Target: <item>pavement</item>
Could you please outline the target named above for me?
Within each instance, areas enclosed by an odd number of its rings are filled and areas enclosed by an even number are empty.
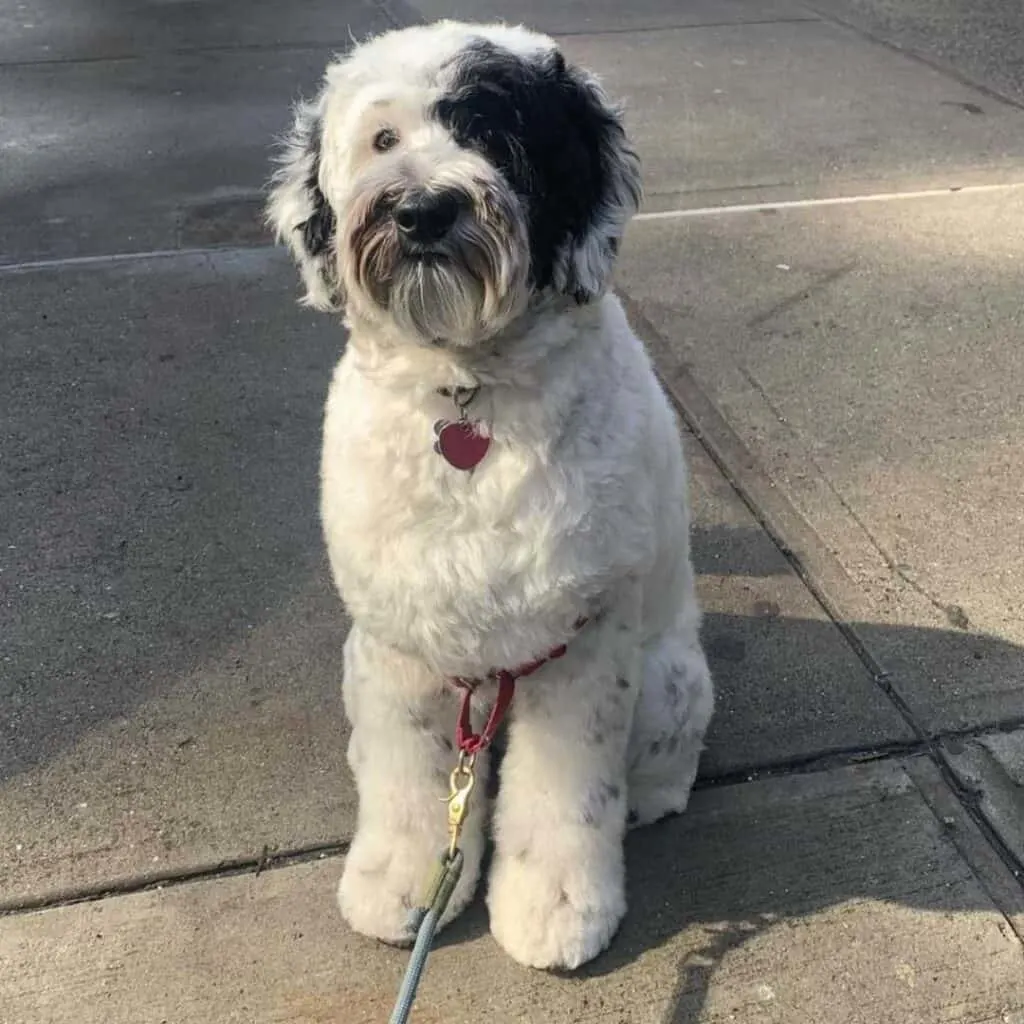
[[[1020,353],[1024,192],[1024,13],[1013,0],[462,0],[312,0],[288,10],[267,0],[0,0],[0,1024],[366,1024],[386,1020],[407,956],[348,933],[331,902],[355,818],[338,684],[346,619],[330,586],[316,518],[317,434],[328,375],[344,341],[337,324],[295,306],[296,277],[259,222],[270,139],[286,126],[289,100],[312,87],[331,53],[383,28],[443,16],[520,20],[550,32],[622,97],[646,168],[647,199],[619,261],[618,287],[679,408],[693,473],[694,551],[720,705],[690,811],[628,839],[630,913],[610,951],[572,977],[537,973],[515,966],[491,940],[479,900],[432,956],[414,1020],[635,1024],[1024,1024],[1024,358]]]

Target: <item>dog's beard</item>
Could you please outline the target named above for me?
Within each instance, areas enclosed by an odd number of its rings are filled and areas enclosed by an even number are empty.
[[[524,309],[528,298],[528,246],[525,225],[515,198],[478,185],[468,195],[472,213],[461,218],[443,240],[418,250],[404,246],[389,212],[396,195],[385,191],[354,204],[347,221],[348,246],[341,256],[348,297],[366,300],[376,312],[386,314],[401,332],[427,342],[445,341],[454,344],[471,344],[500,330]]]

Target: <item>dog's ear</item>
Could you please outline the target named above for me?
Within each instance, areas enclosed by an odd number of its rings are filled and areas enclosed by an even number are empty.
[[[586,207],[578,225],[556,254],[552,271],[554,287],[583,304],[602,294],[610,276],[626,224],[638,210],[642,194],[640,162],[625,133],[620,109],[610,103],[596,78],[584,71],[566,64],[557,50],[550,58],[564,101],[571,109],[571,123],[579,148],[573,159],[581,164],[574,174],[560,175],[566,189],[576,193],[571,202],[585,201]]]
[[[326,91],[315,100],[297,103],[292,128],[283,142],[277,158],[278,167],[271,181],[266,216],[278,240],[287,244],[299,268],[306,290],[304,303],[316,309],[327,311],[339,309],[342,303],[342,292],[336,269],[336,217],[320,186],[322,120],[326,104]]]

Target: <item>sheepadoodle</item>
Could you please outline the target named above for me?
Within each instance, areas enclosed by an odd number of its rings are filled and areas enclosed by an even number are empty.
[[[507,716],[496,800],[487,801],[488,754],[478,755],[475,787],[461,840],[465,866],[444,920],[455,918],[475,893],[487,831],[495,845],[486,886],[491,932],[509,954],[524,965],[576,968],[607,947],[625,912],[624,831],[685,808],[712,708],[712,684],[701,647],[689,547],[685,464],[673,412],[608,282],[623,231],[640,202],[640,168],[617,111],[592,75],[568,63],[551,38],[517,27],[442,22],[383,34],[328,66],[318,97],[299,106],[272,185],[268,218],[297,261],[310,307],[343,313],[349,339],[330,386],[324,425],[321,510],[332,573],[354,623],[344,649],[343,700],[352,731],[347,754],[359,795],[358,824],[338,890],[342,914],[356,931],[393,943],[411,940],[409,916],[448,840],[445,806],[462,687],[472,686],[472,722],[478,730],[495,700],[502,671],[519,678]]]

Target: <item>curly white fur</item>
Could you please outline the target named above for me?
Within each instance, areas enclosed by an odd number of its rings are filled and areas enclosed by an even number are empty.
[[[588,233],[567,238],[553,258],[552,280],[541,288],[521,274],[508,275],[495,317],[476,317],[474,332],[459,339],[425,339],[398,311],[359,295],[344,230],[324,251],[310,255],[301,224],[314,213],[316,184],[330,205],[331,224],[343,224],[368,190],[463,173],[502,188],[503,178],[477,154],[469,157],[424,113],[445,88],[452,57],[482,37],[529,61],[554,53],[553,41],[522,29],[445,23],[390,34],[362,46],[328,73],[323,95],[300,110],[296,139],[277,178],[270,217],[296,254],[316,305],[346,301],[350,338],[331,385],[324,424],[322,518],[334,577],[355,623],[345,647],[344,701],[353,731],[348,754],[360,797],[358,825],[339,891],[342,910],[354,929],[392,942],[408,941],[407,915],[447,838],[443,806],[458,697],[447,680],[525,664],[571,637],[567,654],[517,685],[493,822],[496,853],[487,890],[492,932],[513,958],[538,967],[575,968],[607,947],[625,911],[622,840],[628,820],[640,825],[685,808],[712,706],[712,684],[698,638],[699,619],[690,560],[684,459],[673,413],[617,299],[603,291],[618,235],[636,204],[635,160],[626,148],[614,154]],[[433,424],[454,411],[441,389],[481,388],[469,411],[493,440],[485,459],[472,473],[459,472],[433,451]],[[481,782],[463,838],[466,867],[446,919],[463,909],[478,882],[486,817]],[[406,146],[402,154],[366,155],[365,139],[380,109],[400,110]],[[493,241],[521,253],[528,216],[518,192],[508,188],[506,199],[523,212],[497,221],[512,233]],[[484,685],[474,699],[476,715],[484,715],[494,690]],[[324,148],[318,160],[309,149],[318,118]],[[583,260],[582,272],[567,274],[567,265]]]

